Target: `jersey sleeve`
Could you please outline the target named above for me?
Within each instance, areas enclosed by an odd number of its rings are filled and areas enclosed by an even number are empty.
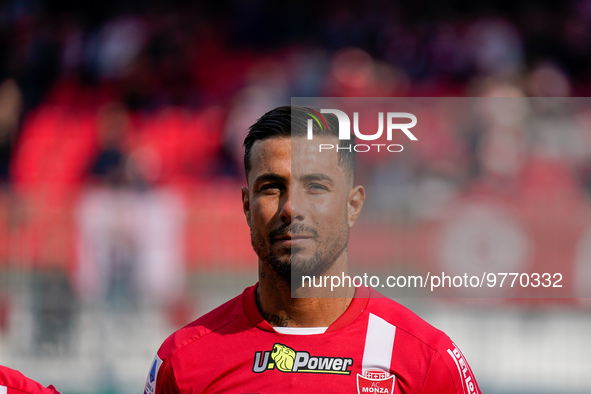
[[[158,376],[158,382],[157,380],[156,390],[155,394],[180,394],[180,389],[179,389],[173,372],[171,363],[167,362],[161,370]]]
[[[481,394],[481,393],[473,373],[464,356],[457,346],[452,341],[451,344],[444,352],[437,352],[434,356],[423,387],[422,393],[461,394]]]
[[[52,386],[44,387],[39,383],[29,378],[28,378],[18,371],[2,366],[0,366],[0,393],[4,390],[5,393],[10,394],[61,394]]]

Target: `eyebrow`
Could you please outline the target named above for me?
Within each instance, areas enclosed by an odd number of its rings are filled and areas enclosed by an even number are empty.
[[[334,179],[329,176],[325,174],[321,173],[314,173],[310,174],[307,174],[300,177],[301,180],[306,181],[312,181],[316,180],[317,181],[321,180],[331,182],[329,183],[334,183]]]
[[[259,175],[253,182],[253,186],[265,182],[280,182],[287,183],[288,181],[287,177],[276,173],[271,172]],[[332,184],[335,182],[330,176],[322,173],[310,173],[312,174],[307,174],[300,177],[301,181],[326,181]]]
[[[265,173],[258,176],[254,179],[253,184],[254,185],[261,184],[259,183],[266,182],[287,182],[287,178],[285,176],[275,173],[271,172],[269,173]]]

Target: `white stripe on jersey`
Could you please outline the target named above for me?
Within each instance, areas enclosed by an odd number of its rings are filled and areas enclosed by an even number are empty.
[[[0,384],[0,394],[7,394],[7,387],[5,386],[1,386]]]
[[[370,313],[369,318],[362,364],[362,370],[364,374],[367,369],[378,369],[389,372],[392,358],[396,327],[383,319],[375,315]]]

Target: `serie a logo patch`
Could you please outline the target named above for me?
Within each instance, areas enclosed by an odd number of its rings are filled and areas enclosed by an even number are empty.
[[[353,365],[353,359],[344,357],[328,357],[311,355],[308,351],[297,351],[285,345],[279,343],[275,343],[271,351],[259,351],[255,352],[254,361],[252,371],[256,373],[261,373],[266,371],[275,369],[281,372],[290,373],[311,373],[330,374],[351,375],[350,367]]]
[[[156,381],[159,369],[162,364],[162,360],[156,355],[153,362],[145,384],[144,394],[154,394],[156,386]]]

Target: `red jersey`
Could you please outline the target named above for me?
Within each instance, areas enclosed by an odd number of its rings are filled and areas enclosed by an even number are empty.
[[[268,324],[258,311],[255,300],[255,286],[248,288],[240,295],[174,333],[164,342],[151,366],[143,394],[204,393],[398,393],[476,394],[480,392],[473,374],[463,354],[447,335],[431,326],[411,311],[390,299],[376,296],[371,289],[360,289],[348,308],[325,332],[308,335],[281,334]]]
[[[15,370],[0,365],[0,394],[60,394],[53,386],[45,387],[33,380],[28,378],[21,373]]]

